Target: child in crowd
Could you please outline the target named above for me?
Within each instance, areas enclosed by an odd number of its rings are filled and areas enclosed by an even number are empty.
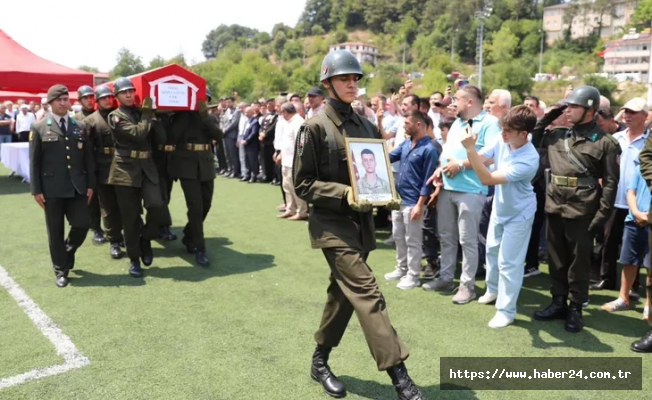
[[[634,174],[627,191],[627,201],[630,211],[626,219],[619,263],[623,265],[621,283],[620,294],[618,298],[603,305],[601,309],[611,312],[616,312],[630,309],[630,290],[641,266],[648,268],[648,280],[650,280],[649,267],[648,218],[651,199],[651,195],[646,183],[641,174],[639,160],[634,160],[637,165]],[[647,321],[649,317],[649,307],[651,299],[650,293],[648,293],[643,315],[643,319]]]

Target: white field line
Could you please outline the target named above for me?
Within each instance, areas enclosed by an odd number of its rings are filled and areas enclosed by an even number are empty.
[[[0,286],[5,288],[36,326],[43,334],[54,346],[58,355],[64,357],[64,363],[48,367],[35,369],[25,373],[7,378],[0,379],[0,390],[5,388],[35,380],[64,373],[68,371],[86,366],[90,363],[89,359],[79,352],[74,344],[27,294],[8,274],[6,270],[0,264]]]

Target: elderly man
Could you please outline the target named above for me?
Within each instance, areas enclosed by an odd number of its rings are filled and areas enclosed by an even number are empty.
[[[295,103],[285,102],[280,106],[281,115],[285,123],[281,125],[281,131],[276,133],[280,134],[277,144],[280,148],[280,152],[277,156],[277,162],[280,162],[282,167],[282,185],[285,195],[286,211],[277,217],[294,221],[308,220],[308,210],[307,203],[296,196],[292,174],[292,170],[296,144],[296,138],[299,130],[304,120],[297,112]]]
[[[29,137],[29,133],[32,125],[36,120],[34,114],[29,111],[27,104],[22,104],[20,107],[20,111],[15,117],[14,126],[14,130],[18,137],[18,142],[27,142]]]
[[[512,101],[511,94],[509,91],[502,89],[497,89],[492,92],[488,98],[488,112],[492,115],[499,119],[504,115],[510,110]]]
[[[247,181],[250,183],[256,183],[259,169],[259,161],[258,157],[260,146],[259,136],[260,126],[258,118],[255,114],[253,107],[247,107],[245,110],[245,115],[247,119],[240,146],[244,148],[245,153],[249,166],[249,176],[243,176],[242,181]]]

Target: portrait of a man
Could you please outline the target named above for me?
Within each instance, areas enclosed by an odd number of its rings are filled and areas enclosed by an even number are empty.
[[[365,195],[391,193],[390,185],[388,181],[383,179],[378,176],[376,168],[377,166],[376,157],[373,151],[366,148],[361,151],[361,162],[364,168],[365,174],[357,183],[358,194]]]

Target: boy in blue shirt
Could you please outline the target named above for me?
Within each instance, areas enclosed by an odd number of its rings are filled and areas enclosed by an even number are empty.
[[[390,162],[400,161],[400,167],[396,185],[397,190],[402,200],[400,210],[392,211],[393,237],[396,243],[397,255],[397,266],[394,271],[385,275],[386,280],[400,280],[396,287],[407,290],[420,286],[424,213],[427,201],[432,193],[433,189],[428,183],[429,178],[434,172],[438,162],[439,154],[426,132],[426,115],[418,110],[413,110],[406,117],[404,123],[405,133],[410,136],[410,140],[406,140],[392,151],[389,156]]]

